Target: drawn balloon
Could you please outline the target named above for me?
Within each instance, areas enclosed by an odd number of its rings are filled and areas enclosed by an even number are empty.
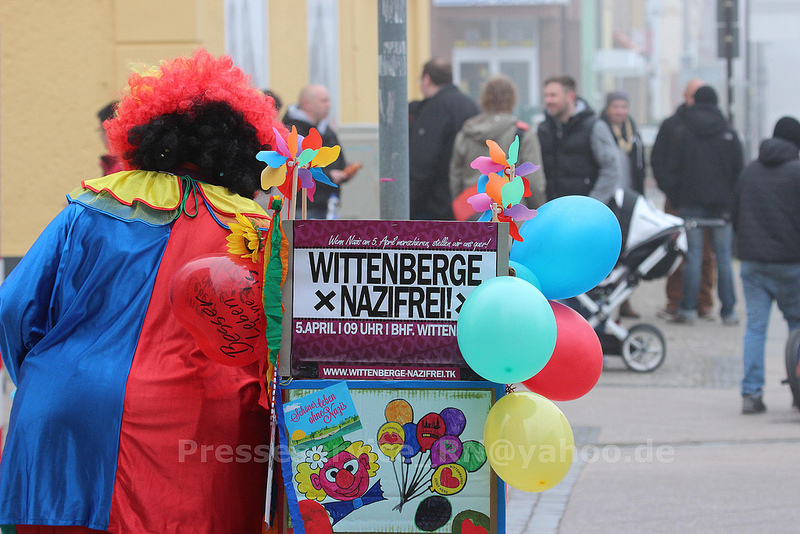
[[[412,423],[407,423],[402,426],[405,436],[405,438],[403,446],[401,450],[401,454],[403,457],[406,464],[411,464],[411,458],[420,452],[420,446],[417,440],[416,428],[416,424]]]
[[[405,437],[405,433],[403,428],[399,423],[392,421],[384,424],[380,427],[377,434],[378,440],[378,448],[393,462],[404,445]]]
[[[438,439],[445,435],[446,431],[446,425],[442,417],[436,413],[429,413],[420,419],[417,425],[417,438],[421,451],[427,452]]]
[[[438,467],[443,464],[454,463],[459,459],[462,453],[462,444],[458,437],[450,435],[445,435],[437,440],[431,447],[431,463],[432,467]]]
[[[456,408],[449,407],[451,408],[446,408],[439,413],[445,422],[446,430],[447,435],[458,436],[463,432],[466,425],[466,417],[462,411]]]

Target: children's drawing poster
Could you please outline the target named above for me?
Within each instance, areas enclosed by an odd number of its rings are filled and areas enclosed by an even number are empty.
[[[488,534],[505,531],[503,484],[498,482],[490,468],[483,442],[483,429],[488,412],[501,391],[498,385],[482,382],[347,382],[362,428],[303,450],[289,446],[294,490],[305,525],[312,525],[307,532],[358,533],[416,533],[423,532]],[[302,398],[315,395],[330,382],[295,380],[284,392],[285,407]]]
[[[498,223],[419,221],[312,221],[294,221],[289,232],[291,267],[284,295],[288,320],[284,320],[283,355],[291,355],[291,369],[281,369],[283,374],[307,378],[387,380],[461,380],[460,369],[466,367],[457,345],[456,325],[461,306],[472,291],[485,280],[507,273],[507,230]]]

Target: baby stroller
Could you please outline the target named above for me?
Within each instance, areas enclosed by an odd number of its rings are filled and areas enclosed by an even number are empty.
[[[619,306],[629,298],[641,280],[651,280],[668,276],[677,268],[687,250],[687,242],[683,219],[670,215],[658,210],[642,196],[635,192],[618,189],[609,206],[618,218],[622,232],[622,249],[619,260],[613,270],[598,286],[586,293],[579,295],[567,303],[581,313],[596,330],[605,354],[621,356],[628,369],[639,372],[650,372],[656,369],[663,363],[666,353],[666,343],[661,331],[651,324],[640,323],[626,329],[613,319]]]

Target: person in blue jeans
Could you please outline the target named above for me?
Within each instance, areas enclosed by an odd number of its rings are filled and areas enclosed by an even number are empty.
[[[742,149],[737,132],[731,128],[717,105],[718,99],[715,90],[709,86],[702,86],[694,94],[694,105],[686,109],[683,120],[676,130],[670,149],[670,171],[669,198],[675,199],[679,214],[683,219],[719,219],[723,224],[711,228],[712,243],[717,262],[718,292],[721,303],[721,317],[723,324],[732,325],[739,324],[734,307],[736,301],[732,269],[732,228],[730,221],[734,189],[743,165]],[[703,246],[703,228],[694,227],[687,230],[688,248],[684,273],[683,296],[674,321],[692,325],[698,317],[697,306],[700,289]]]
[[[772,138],[762,142],[757,159],[745,168],[735,189],[732,217],[738,240],[738,255],[741,260],[740,276],[742,281],[747,313],[747,322],[743,343],[744,374],[741,387],[744,414],[755,414],[767,411],[763,399],[765,348],[766,334],[772,302],[776,302],[791,330],[800,327],[800,208],[800,160],[797,155],[800,148],[800,122],[791,117],[783,117],[776,124]]]

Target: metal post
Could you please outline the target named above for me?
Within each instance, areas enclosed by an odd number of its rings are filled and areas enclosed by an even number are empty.
[[[406,23],[407,17],[406,0],[378,0],[378,38],[379,94],[379,137],[380,217],[385,220],[407,220],[409,216],[409,168],[407,64]]]

